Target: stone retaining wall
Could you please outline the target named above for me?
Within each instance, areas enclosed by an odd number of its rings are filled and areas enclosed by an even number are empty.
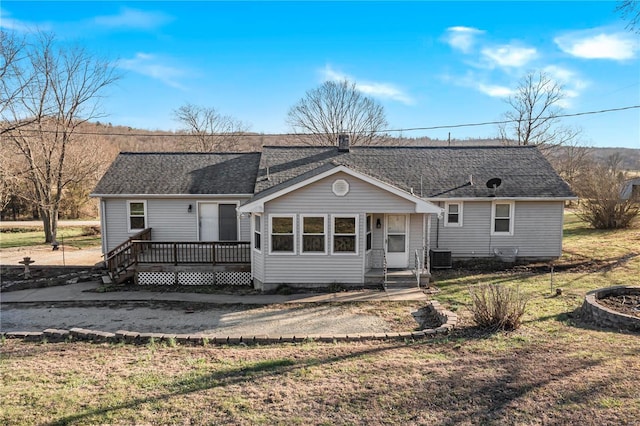
[[[640,318],[624,314],[610,309],[598,303],[598,300],[611,296],[620,296],[626,294],[640,294],[640,287],[624,286],[611,287],[594,290],[586,294],[581,310],[582,317],[600,327],[612,328],[622,330],[640,331]]]
[[[458,318],[456,314],[450,311],[443,309],[437,301],[432,301],[429,306],[436,315],[442,324],[436,328],[407,332],[363,333],[349,335],[345,334],[337,335],[294,335],[272,336],[263,335],[255,336],[228,336],[201,334],[143,333],[119,330],[115,333],[77,328],[73,328],[69,330],[47,329],[41,332],[6,332],[1,335],[6,338],[19,338],[29,341],[87,341],[99,343],[116,343],[145,344],[152,342],[170,342],[186,345],[201,345],[214,344],[218,345],[241,344],[266,344],[293,343],[309,341],[328,342],[380,340],[414,340],[441,335],[446,335],[457,326]]]

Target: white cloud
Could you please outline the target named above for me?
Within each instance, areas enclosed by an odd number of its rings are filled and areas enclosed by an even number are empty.
[[[124,59],[119,61],[120,68],[138,73],[160,81],[169,86],[183,90],[185,90],[184,86],[177,81],[187,73],[184,70],[176,67],[162,64],[154,55],[146,53],[137,53],[135,57],[130,59]]]
[[[453,48],[461,51],[468,54],[475,43],[477,36],[484,33],[484,31],[471,27],[457,26],[447,28],[444,40]]]
[[[549,65],[542,70],[554,80],[563,86],[564,99],[559,101],[559,106],[563,108],[567,108],[571,107],[574,99],[580,96],[582,92],[590,85],[590,82],[580,77],[579,74],[569,69],[554,65]]]
[[[335,70],[331,66],[327,65],[322,71],[323,79],[326,81],[342,81],[346,80],[355,82],[356,89],[365,94],[375,97],[394,100],[409,105],[414,103],[413,99],[403,91],[394,85],[389,83],[377,82],[358,81],[354,78],[348,75]]]
[[[516,68],[525,66],[529,62],[537,57],[538,53],[536,49],[531,47],[522,47],[514,45],[504,45],[496,47],[487,47],[482,49],[481,54],[494,65],[507,68],[514,67]]]
[[[51,25],[47,23],[34,23],[20,20],[12,18],[9,13],[4,10],[0,9],[0,28],[7,30],[23,33],[32,31],[36,29],[44,31],[48,31],[51,29]]]
[[[99,25],[110,28],[144,29],[145,30],[156,28],[172,20],[170,16],[160,12],[150,12],[123,7],[118,15],[112,15],[98,16],[94,18],[94,22]]]
[[[561,50],[573,56],[588,59],[599,59],[622,60],[633,59],[640,49],[640,42],[636,39],[632,33],[619,32],[615,33],[606,33],[602,30],[595,29],[583,31],[571,32],[555,38],[554,41]]]
[[[513,94],[514,90],[508,87],[499,85],[487,84],[481,83],[477,83],[475,88],[481,92],[491,97],[505,98]]]

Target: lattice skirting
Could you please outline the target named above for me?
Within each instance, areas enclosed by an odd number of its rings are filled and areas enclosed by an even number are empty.
[[[234,285],[240,286],[252,284],[251,272],[156,272],[137,272],[137,283],[140,285],[173,285],[177,282],[178,285]]]
[[[178,285],[214,285],[216,280],[215,279],[215,274],[208,272],[177,272]]]
[[[252,281],[251,272],[216,272],[216,284],[221,285],[236,285],[240,286],[245,285],[251,285]]]
[[[141,272],[137,274],[137,281],[139,285],[173,285],[175,282],[175,274],[171,272]]]

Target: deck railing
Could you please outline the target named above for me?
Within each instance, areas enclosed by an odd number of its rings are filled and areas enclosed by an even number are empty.
[[[112,279],[132,266],[138,264],[171,264],[175,265],[184,264],[248,264],[251,260],[251,247],[250,242],[242,241],[200,242],[175,242],[151,241],[151,228],[147,228],[116,247],[108,253],[105,262]]]
[[[133,252],[133,241],[146,241],[151,240],[151,228],[146,228],[131,237],[121,244],[116,247],[107,254],[105,261],[109,273],[113,276],[118,274],[126,269],[135,263],[135,256]]]
[[[171,264],[175,265],[182,264],[243,264],[250,263],[250,242],[242,241],[202,242],[174,242],[152,241],[132,241],[132,252],[136,264]]]

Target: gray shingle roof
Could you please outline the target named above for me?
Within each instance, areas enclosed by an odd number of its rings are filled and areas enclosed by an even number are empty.
[[[496,192],[498,197],[553,197],[566,198],[575,196],[566,183],[558,175],[537,148],[529,146],[506,147],[352,147],[350,152],[339,153],[336,147],[264,147],[254,193],[258,198],[297,182],[304,176],[309,177],[333,165],[344,165],[356,171],[383,181],[407,192],[413,190],[416,195],[428,198],[458,198],[489,197],[494,192],[486,187],[486,182],[492,178],[502,178],[502,184]],[[470,176],[473,176],[474,185],[468,185]],[[267,180],[267,167],[269,175]]]
[[[253,194],[260,157],[260,153],[121,153],[116,159],[99,182],[93,192],[95,194],[159,194]]]

